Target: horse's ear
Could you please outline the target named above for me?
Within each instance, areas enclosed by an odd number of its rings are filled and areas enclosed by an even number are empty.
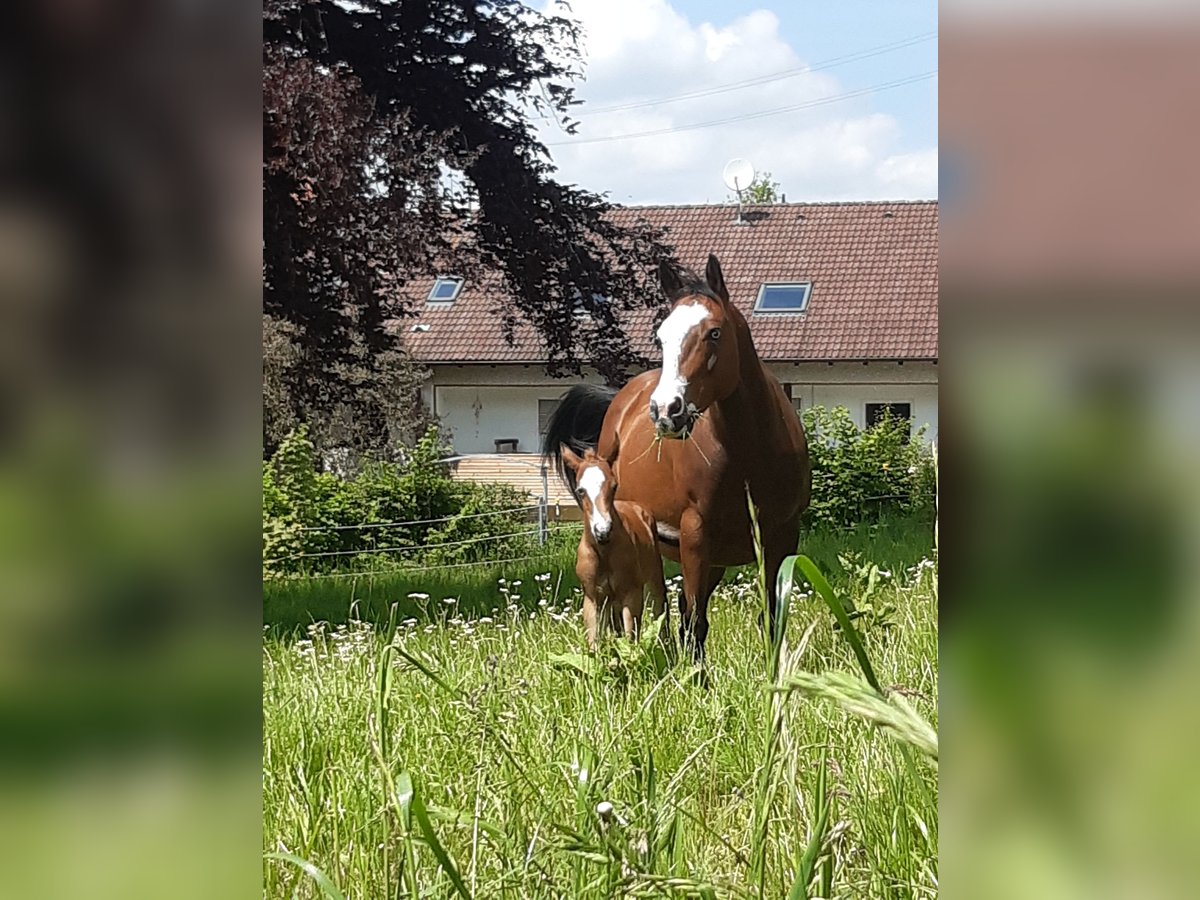
[[[560,443],[560,457],[568,467],[573,471],[577,470],[582,462],[581,458],[565,443]]]
[[[668,300],[673,299],[676,294],[682,289],[683,285],[679,272],[669,261],[665,260],[660,262],[658,271],[661,285],[664,293]]]
[[[729,295],[718,258],[715,254],[710,254],[708,258],[706,269],[706,281],[711,290],[725,302],[729,302]]]

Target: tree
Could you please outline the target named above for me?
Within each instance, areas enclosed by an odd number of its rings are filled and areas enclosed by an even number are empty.
[[[744,190],[742,199],[747,202],[756,203],[772,203],[779,202],[780,196],[779,191],[780,183],[772,180],[772,172],[762,172],[753,179],[748,187]],[[730,195],[731,200],[737,199],[735,195]]]
[[[338,368],[337,372],[348,388],[340,398],[317,390],[315,400],[308,399],[313,392],[305,389],[304,368],[298,364],[302,356],[297,327],[288,321],[263,315],[263,458],[272,455],[289,433],[304,425],[317,449],[346,448],[352,452],[351,465],[364,455],[379,456],[390,447],[413,445],[434,421],[420,398],[420,387],[429,373],[400,349],[383,350],[368,364],[362,362]]]
[[[549,117],[571,133],[572,81],[580,74],[577,25],[565,17],[540,14],[517,2],[458,0],[264,0],[264,314],[290,327],[289,399],[299,410],[364,405],[353,372],[374,375],[384,354],[398,352],[398,335],[387,323],[407,312],[400,290],[407,278],[442,270],[471,277],[488,267],[502,274],[500,327],[510,339],[518,320],[530,323],[546,345],[551,374],[578,373],[585,362],[594,364],[610,382],[621,382],[630,366],[646,363],[632,349],[617,316],[634,306],[659,304],[653,265],[673,255],[660,230],[650,226],[618,227],[606,216],[613,206],[599,195],[555,182],[547,151],[535,138],[530,116]],[[368,416],[375,439],[385,438],[384,416]],[[598,298],[583,317],[575,314],[579,297]]]

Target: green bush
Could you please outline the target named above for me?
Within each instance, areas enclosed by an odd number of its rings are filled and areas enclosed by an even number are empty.
[[[539,545],[533,510],[510,511],[534,505],[531,497],[506,485],[454,481],[442,459],[452,451],[434,427],[428,430],[400,463],[367,461],[350,480],[320,471],[316,452],[304,426],[289,433],[263,468],[263,567],[265,576],[399,570],[495,561],[556,552],[578,542],[578,532],[572,529],[552,530],[547,547]],[[867,431],[855,427],[846,409],[813,407],[803,412],[813,469],[813,490],[805,523],[846,527],[896,514],[933,514],[935,492],[932,457],[917,433],[909,440],[907,422],[888,419]]]
[[[819,405],[803,411],[802,418],[807,435],[812,466],[812,496],[806,516],[806,524],[826,523],[838,526],[851,526],[861,522],[871,522],[895,513],[933,516],[935,486],[932,456],[922,439],[924,428],[909,437],[909,422],[888,417],[875,426],[866,430],[857,428],[844,406],[828,410]]]
[[[263,567],[265,576],[399,569],[502,559],[539,552],[536,531],[530,510],[512,511],[533,504],[530,497],[506,485],[486,485],[454,481],[442,459],[451,452],[435,428],[430,428],[400,463],[368,461],[351,480],[318,471],[316,451],[303,426],[291,432],[263,468]]]

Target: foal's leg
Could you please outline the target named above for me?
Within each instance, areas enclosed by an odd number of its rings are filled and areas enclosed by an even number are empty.
[[[595,597],[586,593],[583,600],[583,616],[588,645],[591,651],[595,651],[596,647],[598,624],[598,612]]]
[[[641,614],[641,603],[634,604],[634,600],[631,596],[621,606],[622,629],[626,638],[632,642],[637,640]]]

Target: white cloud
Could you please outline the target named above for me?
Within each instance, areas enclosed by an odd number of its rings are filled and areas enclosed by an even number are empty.
[[[935,197],[937,148],[911,153],[897,153],[902,128],[892,116],[871,112],[869,97],[761,118],[644,138],[569,145],[572,140],[605,137],[726,119],[752,112],[818,100],[848,91],[832,71],[809,72],[739,90],[714,93],[670,103],[604,112],[607,108],[719,88],[728,84],[801,67],[816,60],[802,58],[780,35],[777,16],[763,9],[726,23],[691,23],[665,0],[572,0],[571,13],[582,24],[586,79],[578,88],[580,130],[574,137],[550,126],[540,132],[550,149],[562,180],[604,193],[621,203],[681,203],[725,200],[727,192],[719,176],[726,161],[736,155],[750,159],[759,171],[770,171],[790,200],[809,200]]]
[[[936,196],[938,184],[938,149],[891,156],[883,160],[876,168],[876,174],[884,186],[893,188],[892,197],[907,196]]]

